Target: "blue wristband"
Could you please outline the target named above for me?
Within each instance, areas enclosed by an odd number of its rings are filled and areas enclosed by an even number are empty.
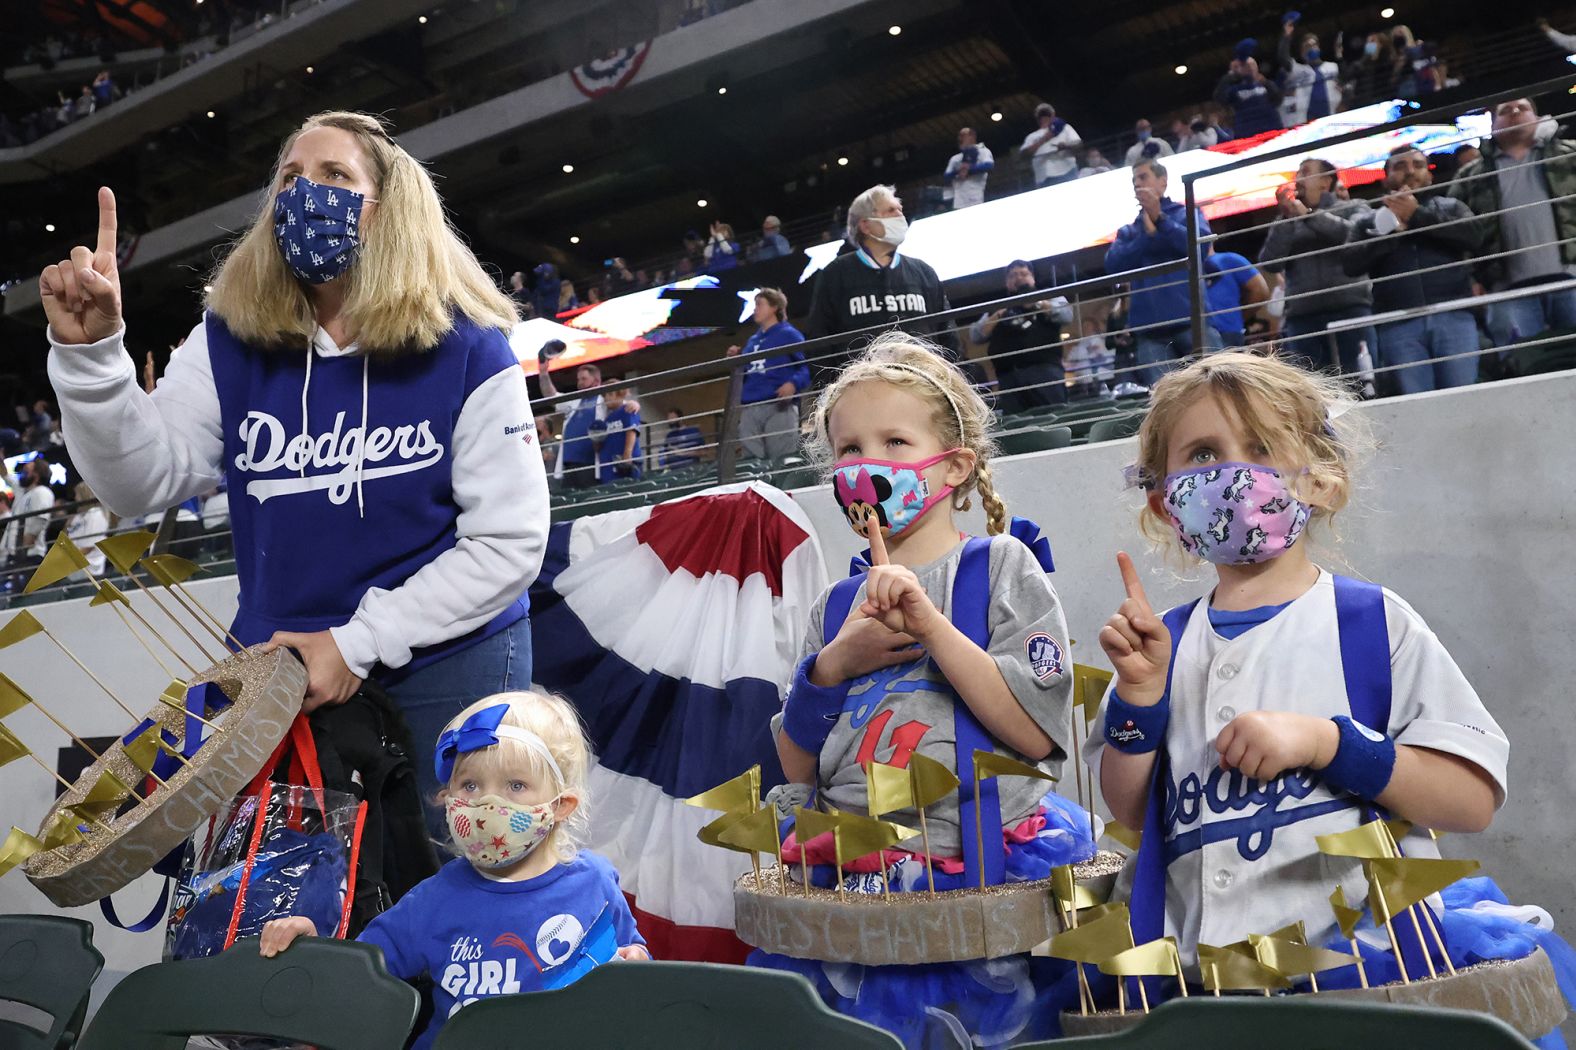
[[[1169,721],[1170,705],[1168,696],[1153,706],[1139,706],[1128,703],[1113,691],[1107,704],[1104,737],[1107,744],[1119,751],[1130,754],[1152,753],[1160,747]]]
[[[1376,800],[1391,780],[1396,760],[1396,745],[1391,739],[1355,722],[1347,716],[1336,716],[1332,720],[1338,727],[1340,738],[1335,755],[1322,772],[1323,780],[1332,791],[1349,793],[1370,801]]]
[[[784,707],[782,728],[792,742],[810,754],[819,754],[840,715],[849,689],[847,681],[831,687],[816,686],[808,679],[816,659],[816,654],[811,654],[799,663]]]

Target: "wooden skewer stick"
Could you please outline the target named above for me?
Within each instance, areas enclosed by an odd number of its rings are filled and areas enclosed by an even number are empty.
[[[168,678],[184,683],[183,679],[169,668],[135,628],[125,614],[119,607],[118,603],[112,602],[109,603],[128,630],[148,654],[158,665]]]
[[[209,653],[179,618],[162,601],[154,590],[149,588],[133,573],[127,573],[132,582],[158,606],[165,615],[197,649],[204,659],[214,662],[218,662],[218,658]]]
[[[925,854],[925,864],[929,899],[934,900],[936,893],[934,882],[934,873],[924,807],[916,806],[919,819],[923,846]]]
[[[74,786],[38,756],[29,750],[28,755],[42,768],[67,790],[71,790]],[[113,829],[98,818],[90,814],[83,813],[82,816],[107,832],[114,834]]]
[[[1369,985],[1362,956],[1359,947],[1357,939],[1354,937],[1349,939],[1353,954],[1357,957],[1356,965],[1361,983],[1361,987],[1367,989]]]
[[[1383,916],[1382,920],[1389,935],[1398,968],[1404,984],[1411,984],[1410,978],[1401,951],[1399,943],[1392,926],[1393,917],[1378,881],[1374,879],[1373,886],[1380,903]]]
[[[216,635],[219,639],[221,645],[233,645],[236,652],[246,648],[229,630],[227,626],[180,583],[172,585],[178,596],[182,596],[199,610],[208,621],[218,628],[222,636]]]

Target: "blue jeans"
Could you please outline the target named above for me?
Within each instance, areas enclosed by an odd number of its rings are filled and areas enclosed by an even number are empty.
[[[1391,373],[1401,393],[1406,394],[1473,384],[1476,380],[1479,362],[1478,356],[1462,357],[1428,364],[1430,360],[1457,354],[1470,353],[1479,349],[1478,331],[1474,317],[1468,310],[1443,312],[1385,324],[1378,328],[1379,346],[1384,366],[1409,365]]]
[[[434,799],[444,785],[438,783],[434,767],[435,744],[440,733],[459,712],[479,699],[495,693],[530,687],[532,668],[532,644],[528,615],[499,633],[416,671],[387,689],[406,720],[416,750],[412,756],[418,789],[424,802],[429,827],[440,841],[447,841],[447,827]]]
[[[1372,310],[1367,306],[1355,306],[1286,318],[1285,330],[1287,343],[1283,355],[1294,363],[1313,371],[1336,365],[1343,374],[1354,374],[1357,370],[1357,361],[1361,344],[1366,343],[1375,366],[1379,366],[1376,331],[1372,325],[1347,328],[1328,333],[1326,326],[1333,321],[1369,316]]]
[[[1175,362],[1195,353],[1190,325],[1177,329],[1152,329],[1133,333],[1137,364],[1143,366],[1133,375],[1138,383],[1152,388],[1162,375],[1176,366]],[[1221,348],[1219,335],[1214,328],[1206,326],[1204,351]]]
[[[1495,303],[1489,306],[1488,328],[1496,346],[1504,347],[1530,340],[1547,330],[1576,328],[1576,288],[1528,296]]]

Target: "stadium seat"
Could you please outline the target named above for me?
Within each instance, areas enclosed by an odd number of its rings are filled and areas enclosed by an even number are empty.
[[[262,958],[256,939],[243,940],[221,954],[207,958],[155,964],[133,972],[110,992],[78,1045],[78,1050],[167,1050],[185,1046],[188,1036],[213,1034],[246,1035],[311,1044],[323,1050],[387,1050],[404,1045],[421,999],[415,989],[388,974],[379,948],[361,943],[305,937],[274,958]]]
[[[0,1046],[8,1050],[52,1050],[72,1046],[81,1030],[93,981],[103,969],[103,957],[92,943],[92,924],[80,919],[48,915],[0,915],[0,1001],[25,1005],[50,1016],[48,1029],[36,1029],[13,1017],[0,1018]]]
[[[1387,1050],[1531,1050],[1532,1045],[1499,1018],[1460,1010],[1317,999],[1309,995],[1267,998],[1237,995],[1218,998],[1200,996],[1173,1000],[1157,1008],[1135,1026],[1122,1034],[1073,1038],[1019,1045],[1016,1050],[1163,1050],[1198,1047],[1213,1050],[1326,1050],[1337,1047],[1383,1047]]]
[[[1021,430],[1000,435],[997,441],[1003,455],[1015,455],[1032,452],[1064,448],[1070,446],[1073,440],[1073,430],[1066,426],[1043,426]]]
[[[1144,418],[1144,413],[1130,413],[1119,417],[1096,420],[1090,428],[1087,437],[1087,443],[1094,443],[1130,437],[1136,434]]]
[[[752,1050],[804,1050],[805,1046],[842,1050],[899,1050],[899,1040],[882,1030],[835,1013],[823,1003],[803,976],[740,966],[682,962],[643,962],[602,965],[565,989],[486,999],[470,1004],[452,1016],[441,1030],[433,1050],[468,1050],[525,1045],[521,1033],[529,1033],[531,1045],[570,1047],[616,1047],[620,1050],[730,1050],[747,1045]]]

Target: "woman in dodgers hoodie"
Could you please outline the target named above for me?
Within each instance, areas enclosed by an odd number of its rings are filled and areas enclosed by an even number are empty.
[[[428,173],[369,115],[330,111],[311,118],[284,142],[258,217],[210,279],[205,315],[175,354],[152,396],[141,391],[125,342],[115,250],[115,201],[110,189],[100,189],[98,251],[82,247],[41,274],[41,293],[50,325],[49,369],[78,467],[105,504],[124,516],[159,510],[227,481],[240,592],[233,632],[242,643],[284,645],[299,653],[308,671],[307,709],[343,702],[370,676],[388,686],[424,747],[475,697],[526,686],[532,678],[526,590],[540,568],[548,527],[548,493],[523,376],[505,337],[517,314],[452,229]],[[430,757],[414,762],[424,796],[436,795]]]

